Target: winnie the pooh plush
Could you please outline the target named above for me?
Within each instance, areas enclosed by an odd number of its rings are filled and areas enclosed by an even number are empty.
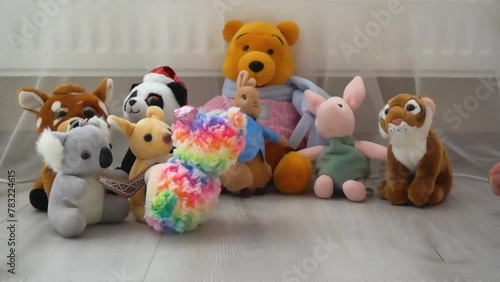
[[[227,21],[223,30],[223,38],[229,44],[223,65],[223,71],[225,78],[221,96],[215,97],[204,106],[204,110],[222,109],[226,110],[234,104],[233,100],[237,89],[236,81],[240,71],[249,71],[249,77],[255,79],[261,98],[261,112],[258,118],[259,123],[275,131],[289,140],[289,148],[283,148],[278,144],[267,142],[265,146],[266,154],[266,161],[272,167],[274,184],[279,191],[285,194],[302,194],[308,186],[311,177],[312,167],[309,159],[300,153],[290,151],[321,144],[326,144],[325,140],[318,135],[314,126],[314,115],[309,112],[304,97],[304,91],[310,90],[326,98],[330,97],[327,93],[310,81],[300,77],[294,76],[295,68],[294,58],[291,47],[296,43],[299,37],[299,27],[294,22],[288,21],[281,22],[276,25],[267,22],[257,21],[246,23],[237,20]]]

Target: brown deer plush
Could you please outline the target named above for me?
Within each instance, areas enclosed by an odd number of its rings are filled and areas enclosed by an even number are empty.
[[[64,84],[59,86],[54,89],[52,95],[46,93],[38,89],[27,87],[23,87],[18,90],[18,102],[20,107],[36,116],[36,127],[39,135],[46,129],[53,131],[65,132],[72,120],[78,120],[89,119],[95,116],[105,118],[109,115],[105,102],[109,100],[112,94],[114,85],[112,79],[104,78],[93,92],[88,92],[83,86],[76,84]],[[35,181],[29,197],[31,205],[35,208],[41,211],[47,211],[49,198],[52,185],[56,175],[54,171],[43,164],[41,168],[41,177]]]

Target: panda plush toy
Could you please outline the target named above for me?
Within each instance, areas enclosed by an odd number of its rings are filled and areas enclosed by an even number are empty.
[[[130,91],[123,104],[123,117],[133,123],[137,123],[140,120],[146,117],[147,108],[151,106],[157,106],[163,109],[166,123],[170,125],[174,124],[174,110],[188,104],[187,97],[187,89],[185,85],[177,76],[173,69],[167,66],[163,66],[154,69],[143,77],[143,82],[132,85]],[[129,174],[133,164],[136,158],[129,148],[123,160],[119,169]]]

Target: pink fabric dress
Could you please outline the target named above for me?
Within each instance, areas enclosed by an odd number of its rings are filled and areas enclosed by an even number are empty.
[[[262,111],[258,119],[260,124],[273,130],[288,139],[291,135],[294,129],[298,123],[301,117],[293,105],[291,101],[276,101],[265,99],[260,99]],[[233,106],[233,99],[223,96],[217,96],[208,102],[203,108],[206,110],[222,109],[226,110]]]
[[[304,118],[307,109],[303,95],[304,90],[310,89],[326,98],[330,97],[324,91],[313,83],[305,79],[297,77],[291,77],[288,84],[257,88],[261,97],[261,112],[258,118],[258,122],[264,126],[269,128],[288,139],[290,147],[298,150],[311,145],[326,144],[326,141],[318,137],[314,128],[314,120],[309,113],[308,119]],[[226,110],[233,106],[233,98],[236,91],[236,85],[234,81],[226,79],[223,88],[222,95],[214,97],[202,107],[204,111],[208,111],[218,109]],[[313,142],[308,142],[310,135],[314,133]]]

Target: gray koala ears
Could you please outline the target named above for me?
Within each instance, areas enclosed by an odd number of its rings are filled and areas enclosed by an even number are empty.
[[[56,173],[60,172],[62,169],[63,153],[64,147],[63,145],[68,135],[67,133],[52,131],[48,129],[44,130],[36,144],[36,149],[39,155],[41,155],[45,164],[52,169]]]
[[[105,134],[107,139],[109,140],[110,136],[108,125],[104,119],[96,117],[86,120],[76,119],[69,122],[66,132],[52,131],[49,129],[44,130],[37,141],[36,148],[38,154],[42,156],[43,162],[55,172],[58,173],[62,171],[62,166],[64,155],[64,146],[69,135],[76,129],[85,126],[94,126],[98,128]],[[79,133],[74,133],[78,136],[84,134],[92,134],[96,131],[88,131],[84,132],[80,131]]]
[[[104,132],[107,138],[110,139],[110,132],[109,125],[106,121],[106,120],[100,117],[95,116],[91,118],[84,124],[82,125],[92,125],[99,128],[102,132]]]

